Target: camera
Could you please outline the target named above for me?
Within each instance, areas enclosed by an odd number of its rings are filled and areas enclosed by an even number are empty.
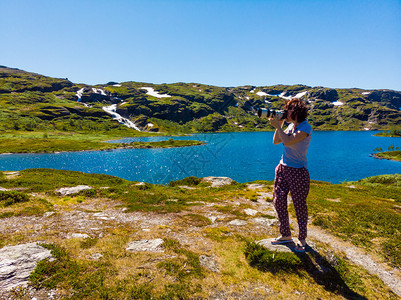
[[[257,112],[257,114],[260,118],[264,118],[273,117],[275,116],[279,119],[286,119],[287,117],[287,110],[275,110],[263,108],[259,108]]]

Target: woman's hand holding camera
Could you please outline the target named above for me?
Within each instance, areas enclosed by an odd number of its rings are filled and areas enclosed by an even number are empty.
[[[280,121],[276,116],[272,116],[274,117],[269,118],[270,123],[273,127],[277,129],[277,128],[281,128],[282,127],[284,123],[284,119],[280,119]]]

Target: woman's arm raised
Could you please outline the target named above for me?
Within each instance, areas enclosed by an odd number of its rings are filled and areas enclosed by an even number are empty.
[[[273,144],[280,144],[282,141],[278,133],[277,132],[277,128],[276,128],[273,139]],[[280,123],[279,127],[282,128],[284,123],[284,120],[279,120],[279,125]]]
[[[276,129],[273,140],[273,144],[278,144],[281,142],[285,145],[291,145],[299,142],[306,138],[309,135],[305,132],[301,131],[297,131],[290,135],[287,135],[283,130],[281,126],[282,126],[282,122],[280,123],[281,120],[279,120],[276,118],[270,118],[271,125],[276,128]]]

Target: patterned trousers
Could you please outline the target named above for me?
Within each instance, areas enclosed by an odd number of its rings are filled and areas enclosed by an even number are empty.
[[[286,166],[279,164],[275,170],[275,178],[273,196],[274,205],[277,213],[280,227],[280,234],[283,236],[291,236],[291,231],[290,231],[288,210],[287,197],[288,193],[290,191],[296,214],[299,230],[298,240],[304,240],[307,236],[307,231],[308,211],[306,201],[307,196],[309,192],[310,182],[309,171],[305,168],[295,168]]]

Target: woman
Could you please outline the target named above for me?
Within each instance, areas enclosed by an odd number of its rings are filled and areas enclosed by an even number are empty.
[[[290,124],[285,131],[282,128],[284,124],[284,120],[278,120],[276,117],[270,118],[271,125],[276,128],[273,139],[273,144],[278,144],[283,143],[284,147],[284,151],[280,162],[275,170],[275,179],[273,197],[274,205],[277,212],[280,228],[280,232],[281,236],[272,241],[272,244],[280,244],[292,242],[287,205],[287,196],[290,191],[295,210],[299,228],[298,243],[294,250],[298,252],[305,252],[306,244],[308,214],[306,200],[309,191],[310,181],[309,173],[307,169],[307,161],[306,156],[311,139],[312,133],[312,128],[306,120],[307,114],[307,107],[301,99],[293,99],[286,103],[284,109],[288,111],[286,121]]]

